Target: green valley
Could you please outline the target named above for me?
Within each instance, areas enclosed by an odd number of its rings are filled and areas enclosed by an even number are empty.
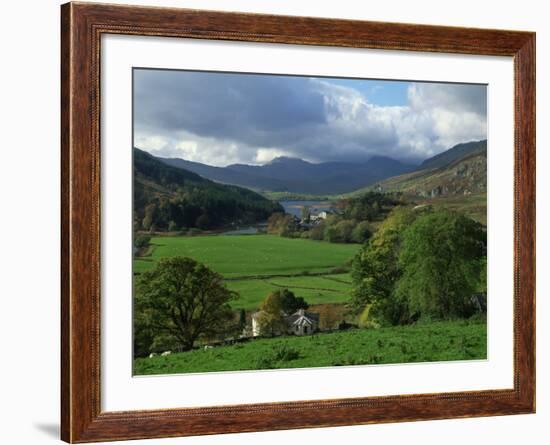
[[[134,272],[139,273],[152,268],[160,258],[180,256],[191,257],[223,275],[229,288],[240,293],[240,298],[232,302],[233,308],[254,310],[270,292],[279,288],[288,288],[306,299],[309,304],[338,303],[348,301],[351,287],[351,277],[345,273],[353,257],[359,248],[358,244],[340,244],[302,239],[294,239],[271,235],[243,235],[233,236],[211,235],[209,236],[158,236],[151,239],[152,251],[149,256],[136,258],[134,262]]]

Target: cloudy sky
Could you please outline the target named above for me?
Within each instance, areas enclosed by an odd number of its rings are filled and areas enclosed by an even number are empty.
[[[134,145],[158,156],[179,158],[220,166],[236,163],[263,164],[279,156],[297,157],[313,162],[336,161],[365,161],[373,155],[382,155],[408,161],[420,161],[447,149],[458,143],[486,138],[487,126],[486,86],[476,85],[367,80],[163,70],[135,69],[134,74]]]

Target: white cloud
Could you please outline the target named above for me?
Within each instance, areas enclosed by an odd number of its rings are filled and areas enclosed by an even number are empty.
[[[462,142],[486,138],[486,90],[484,86],[428,83],[411,83],[408,89],[407,104],[402,106],[382,106],[371,103],[366,96],[357,90],[318,79],[266,76],[180,74],[171,72],[169,77],[159,79],[149,73],[144,78],[143,85],[137,82],[135,135],[136,145],[157,155],[168,157],[177,157],[218,166],[234,163],[266,163],[278,156],[293,156],[312,161],[343,160],[364,160],[373,155],[385,155],[400,159],[424,159]]]

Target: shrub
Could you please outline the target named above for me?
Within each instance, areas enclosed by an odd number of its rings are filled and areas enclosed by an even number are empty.
[[[298,359],[300,355],[299,351],[291,347],[286,344],[282,344],[275,348],[273,357],[275,361],[279,361],[286,362]]]
[[[135,237],[134,244],[136,248],[144,248],[148,246],[150,242],[151,238],[151,236],[147,235],[139,235]]]
[[[272,369],[275,367],[275,363],[273,362],[272,358],[263,356],[257,359],[254,364],[255,369]]]

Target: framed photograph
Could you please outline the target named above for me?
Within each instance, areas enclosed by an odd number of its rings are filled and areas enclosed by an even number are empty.
[[[71,443],[528,413],[535,412],[535,33],[525,32],[67,2],[62,8],[62,256],[62,439]]]

